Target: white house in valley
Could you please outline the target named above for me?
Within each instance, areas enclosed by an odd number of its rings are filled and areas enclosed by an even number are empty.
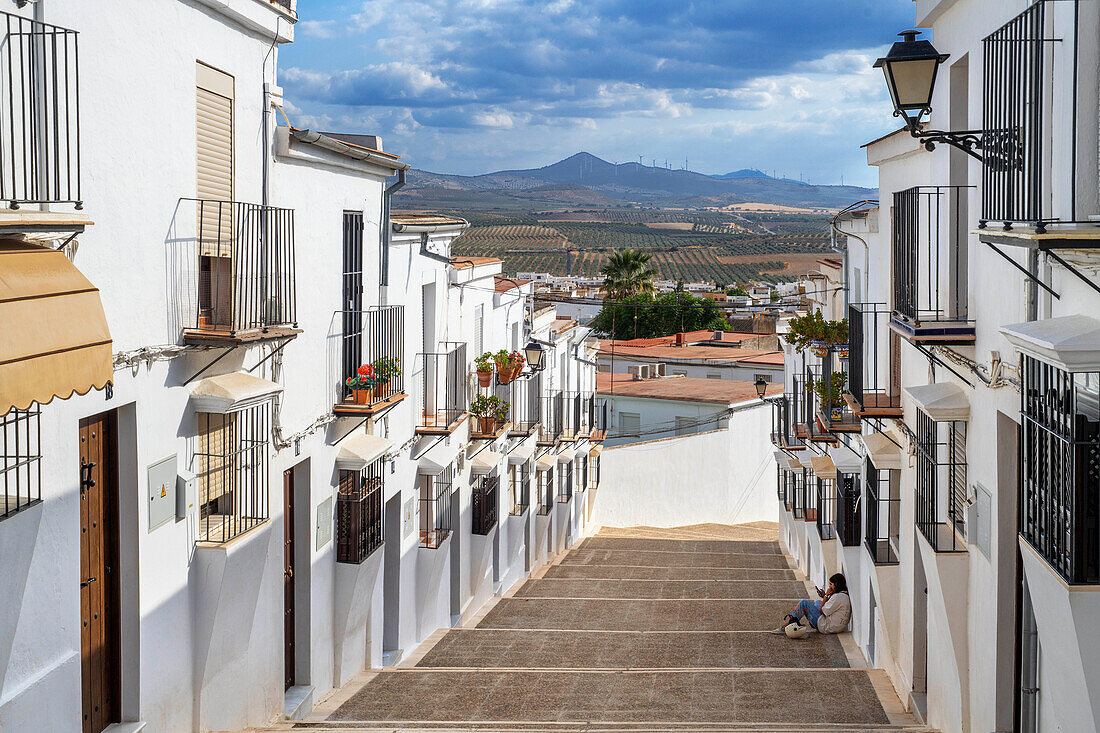
[[[926,64],[907,88],[899,70],[896,102],[910,118],[930,118],[863,146],[879,180],[879,200],[838,217],[838,243],[844,251],[843,302],[825,317],[848,319],[848,359],[835,349],[822,358],[787,347],[785,395],[773,400],[782,540],[816,584],[842,571],[852,591],[854,636],[873,665],[886,671],[901,699],[929,725],[944,732],[1011,731],[1091,731],[1100,729],[1095,623],[1100,597],[1100,281],[1097,129],[1100,112],[1096,84],[1100,6],[1078,1],[918,0],[915,21],[935,46],[907,33],[884,60]],[[841,370],[847,374],[846,396],[836,415],[810,387]]]
[[[103,8],[77,0],[55,0],[3,8],[0,99],[0,446],[0,597],[0,729],[66,731],[204,731],[241,729],[306,714],[317,700],[365,668],[394,664],[436,630],[457,623],[584,535],[604,424],[594,405],[594,347],[585,329],[533,304],[530,284],[500,278],[500,262],[451,259],[450,243],[467,225],[458,217],[394,213],[388,204],[409,166],[372,135],[325,132],[288,126],[280,111],[279,46],[292,41],[297,8],[293,0],[144,0]],[[472,362],[480,352],[521,351],[539,344],[544,363],[480,391]],[[481,392],[500,394],[512,404],[503,425],[483,434],[468,410]],[[47,39],[56,55],[27,39]]]

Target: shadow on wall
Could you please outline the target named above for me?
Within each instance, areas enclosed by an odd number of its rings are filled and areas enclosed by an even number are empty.
[[[23,599],[42,520],[43,504],[40,503],[19,512],[0,523],[0,557],[4,557],[4,572],[0,573],[0,598],[7,599],[4,604],[7,612],[0,615],[0,690],[10,689],[15,686],[7,684],[7,674],[17,629],[20,621],[22,605],[10,601]]]

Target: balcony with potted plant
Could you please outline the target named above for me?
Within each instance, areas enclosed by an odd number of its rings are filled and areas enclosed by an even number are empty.
[[[470,411],[475,420],[471,435],[471,439],[494,440],[507,432],[511,426],[508,417],[510,410],[510,404],[495,395],[477,395],[471,404]]]
[[[860,419],[854,415],[844,399],[848,377],[847,371],[836,371],[826,374],[823,378],[815,381],[813,388],[817,399],[818,407],[816,416],[822,427],[829,432],[861,432]]]

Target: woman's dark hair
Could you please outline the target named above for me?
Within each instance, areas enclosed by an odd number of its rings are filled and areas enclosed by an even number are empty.
[[[842,592],[847,593],[848,591],[846,580],[843,574],[837,573],[829,577],[829,582],[833,584],[836,592]]]

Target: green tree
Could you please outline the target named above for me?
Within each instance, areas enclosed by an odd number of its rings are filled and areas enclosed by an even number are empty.
[[[625,249],[610,255],[606,264],[600,269],[605,278],[604,284],[601,289],[609,298],[617,300],[641,293],[651,293],[654,289],[654,280],[658,272],[648,264],[652,255],[639,250]]]
[[[598,336],[618,339],[649,338],[674,334],[681,331],[714,330],[728,329],[729,325],[720,308],[711,299],[695,297],[686,291],[659,294],[641,293],[624,298],[615,302],[606,302],[591,324]]]
[[[727,295],[736,296],[748,296],[748,292],[744,289],[738,286],[729,288],[725,291]]]

